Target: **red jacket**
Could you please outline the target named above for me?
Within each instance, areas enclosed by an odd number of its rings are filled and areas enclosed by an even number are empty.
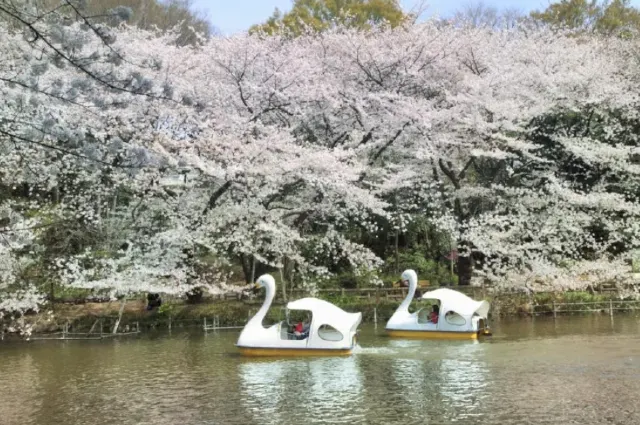
[[[434,312],[431,312],[431,320],[433,323],[437,323],[438,321],[438,314]]]
[[[295,326],[294,331],[302,333],[303,331],[303,324],[300,322],[298,322]]]

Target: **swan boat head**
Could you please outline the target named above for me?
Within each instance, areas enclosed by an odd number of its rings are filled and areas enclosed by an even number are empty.
[[[254,287],[258,289],[263,288],[265,288],[275,290],[275,279],[269,274],[264,274],[257,279],[254,285]]]
[[[238,342],[240,344],[244,344],[248,339],[252,339],[256,333],[265,329],[262,324],[265,317],[275,296],[275,280],[270,274],[264,274],[257,279],[254,288],[258,289],[265,288],[266,292],[264,301],[261,307],[255,315],[247,322],[240,335]]]
[[[408,292],[405,298],[389,320],[386,325],[386,329],[392,329],[397,327],[401,327],[407,322],[412,320],[413,315],[408,310],[416,291],[418,282],[417,273],[411,269],[406,269],[401,276],[401,282],[406,286],[408,286]]]
[[[415,289],[417,286],[417,274],[414,270],[410,269],[406,269],[402,274],[401,277],[401,281],[404,285],[408,286],[411,291],[412,285]]]

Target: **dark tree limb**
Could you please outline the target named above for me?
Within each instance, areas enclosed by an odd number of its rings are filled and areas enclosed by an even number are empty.
[[[233,182],[230,181],[226,181],[223,185],[218,188],[211,196],[208,201],[207,205],[203,211],[203,215],[207,214],[211,210],[216,207],[217,202],[230,188]]]
[[[369,165],[373,165],[382,154],[396,141],[403,132],[406,127],[411,123],[407,122],[402,127],[402,128],[397,131],[395,135],[382,146],[373,156],[369,162]]]

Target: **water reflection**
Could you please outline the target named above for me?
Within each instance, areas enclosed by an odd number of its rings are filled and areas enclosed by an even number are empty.
[[[433,395],[433,387],[427,382],[436,379],[433,370],[429,370],[428,363],[422,360],[402,358],[398,358],[391,361],[392,373],[393,378],[398,386],[398,393],[402,399],[403,413],[408,416],[415,418],[419,418],[425,414],[426,400],[430,399]]]
[[[332,358],[258,360],[240,357],[234,344],[238,333],[220,333],[204,337],[201,333],[148,336],[128,340],[48,342],[10,345],[0,344],[0,423],[4,425],[105,425],[322,424],[434,424],[455,422],[465,424],[578,423],[588,425],[605,423],[640,424],[638,401],[640,390],[640,319],[632,316],[603,316],[502,321],[494,326],[494,337],[480,342],[405,340],[387,338],[365,326],[361,335],[362,347],[352,357]]]
[[[247,363],[239,365],[240,387],[243,396],[242,398],[247,409],[251,414],[256,423],[280,423],[284,418],[280,417],[280,412],[285,412],[287,403],[286,394],[286,389],[282,386],[281,381],[284,377],[287,370],[291,370],[291,364],[287,365],[287,362],[275,362],[271,363],[263,362]]]
[[[355,356],[343,358],[317,358],[296,360],[262,361],[243,362],[238,368],[241,384],[242,398],[247,410],[251,412],[256,423],[265,424],[288,423],[295,422],[294,417],[305,423],[350,423],[363,417],[364,411],[353,407],[360,405],[363,389],[361,374]],[[283,417],[280,412],[287,412]]]
[[[488,398],[488,394],[485,390],[487,387],[487,368],[485,364],[482,360],[463,360],[452,358],[454,359],[443,359],[440,363],[441,378],[439,387],[443,404],[449,406],[449,410],[453,412],[453,416],[459,419],[465,419],[476,416],[482,416],[481,408],[484,400]]]
[[[27,423],[35,421],[36,412],[45,400],[38,393],[38,389],[41,384],[40,379],[40,373],[37,362],[30,353],[4,353],[0,352],[0,382],[3,382],[2,389],[0,395],[0,414],[1,422],[8,425]],[[12,375],[3,374],[2,370],[10,370]],[[33,406],[34,409],[24,409],[25,405]],[[10,377],[14,379],[7,379]]]
[[[397,357],[391,360],[393,379],[398,385],[404,407],[407,415],[413,418],[440,417],[459,420],[481,415],[479,411],[483,401],[487,396],[485,392],[487,385],[487,367],[484,361],[485,351],[477,341],[398,341],[389,343],[398,350]]]

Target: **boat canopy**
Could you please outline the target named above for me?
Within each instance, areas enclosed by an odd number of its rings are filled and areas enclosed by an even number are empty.
[[[439,300],[441,304],[440,309],[440,314],[444,314],[449,311],[453,311],[464,317],[471,317],[475,313],[482,317],[486,318],[490,307],[490,304],[486,301],[477,301],[460,292],[446,288],[442,288],[424,293],[421,298],[424,299],[435,299]]]
[[[355,330],[360,323],[362,318],[362,313],[349,313],[326,301],[315,298],[304,298],[287,303],[287,310],[303,310],[312,312],[312,321],[315,327],[326,324],[344,333]]]

